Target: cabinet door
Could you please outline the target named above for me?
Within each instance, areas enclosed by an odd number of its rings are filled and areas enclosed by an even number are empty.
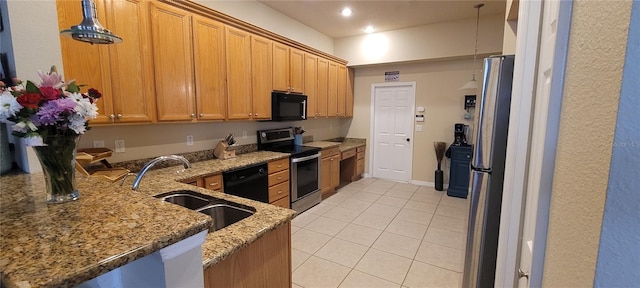
[[[304,73],[304,80],[305,94],[308,98],[307,105],[307,114],[309,118],[315,118],[317,115],[317,87],[318,83],[317,78],[317,61],[318,57],[314,55],[310,54],[305,54]]]
[[[190,16],[186,11],[158,2],[150,2],[151,6],[154,63],[155,67],[155,82],[157,102],[158,121],[191,120],[195,118],[195,107],[193,89],[193,69]]]
[[[291,92],[298,93],[304,93],[305,89],[304,84],[304,69],[305,55],[303,51],[294,48],[290,48],[290,54],[289,52],[290,60],[290,82]]]
[[[354,90],[355,72],[353,68],[348,68],[347,71],[347,83],[346,100],[345,117],[353,117],[354,99]]]
[[[234,120],[251,118],[251,99],[252,95],[251,78],[251,49],[250,36],[247,32],[226,26],[225,28],[227,59],[227,85],[228,93],[227,119]]]
[[[253,35],[251,42],[251,54],[252,76],[252,85],[253,97],[252,101],[253,109],[253,119],[271,119],[271,103],[272,81],[272,41],[264,38]]]
[[[331,157],[330,162],[331,160],[331,187],[334,188],[340,185],[340,156],[338,155],[336,156]]]
[[[323,117],[328,116],[328,78],[329,60],[319,57],[317,63],[318,67],[317,72],[317,108],[316,110],[317,112],[316,116]]]
[[[222,120],[225,118],[226,106],[226,70],[224,36],[224,25],[211,19],[196,15],[193,15],[193,50],[194,56],[196,111],[198,120]]]
[[[290,87],[289,82],[290,68],[289,47],[285,45],[275,42],[273,42],[273,90],[282,91],[287,91],[288,93]]]
[[[337,117],[345,117],[346,101],[347,79],[347,70],[346,66],[342,65],[338,65],[337,82]]]
[[[90,88],[94,88],[100,91],[103,96],[96,103],[98,107],[98,116],[90,121],[91,124],[110,123],[114,122],[109,118],[113,113],[111,83],[111,74],[109,70],[109,60],[108,45],[92,45],[88,43],[77,41],[70,38],[61,36],[60,41],[64,74],[64,79],[67,81],[75,79],[77,84],[84,84],[87,86],[81,87],[83,93]],[[82,6],[76,1],[56,0],[59,30],[69,29],[72,26],[78,24],[82,18]],[[105,21],[104,12],[101,1],[96,2],[99,21]],[[43,67],[40,68],[46,71],[49,67]]]
[[[324,157],[321,161],[321,190],[323,194],[326,192],[331,190],[332,186],[332,164],[331,157]]]
[[[327,111],[328,117],[337,117],[338,109],[337,110],[338,104],[337,86],[338,74],[338,64],[333,62],[329,62],[328,71],[328,80],[327,84],[328,90],[327,96],[328,94]]]
[[[114,45],[109,45],[111,78],[115,123],[128,123],[151,122],[155,120],[155,106],[153,60],[153,55],[147,52],[151,50],[151,37],[149,32],[148,1],[128,0],[109,0],[104,3],[107,7],[107,25],[111,31],[125,40],[121,43]]]

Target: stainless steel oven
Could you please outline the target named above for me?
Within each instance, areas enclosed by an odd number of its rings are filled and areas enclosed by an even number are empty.
[[[293,128],[289,128],[258,131],[258,149],[272,151],[281,152],[290,154],[290,191],[291,209],[301,212],[306,210],[321,202],[320,179],[320,149],[316,147],[294,145],[293,140],[294,139]]]

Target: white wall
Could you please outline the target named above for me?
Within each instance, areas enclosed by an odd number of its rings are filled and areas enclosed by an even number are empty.
[[[358,36],[335,39],[335,55],[349,61],[348,66],[357,66],[373,64],[430,60],[474,55],[474,47],[476,18],[464,20],[445,22],[409,28]],[[504,18],[502,14],[480,17],[478,48],[478,54],[498,53],[502,52]]]
[[[193,1],[226,14],[275,33],[330,54],[334,53],[334,40],[328,36],[303,24],[298,21],[283,14],[259,2],[252,0],[235,1],[205,0],[195,0]]]

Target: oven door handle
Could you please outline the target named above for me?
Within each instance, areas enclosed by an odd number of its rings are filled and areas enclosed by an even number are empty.
[[[319,158],[320,154],[313,154],[315,155],[305,156],[307,157],[295,158],[291,159],[292,164],[293,163],[297,163],[302,162],[313,159]]]

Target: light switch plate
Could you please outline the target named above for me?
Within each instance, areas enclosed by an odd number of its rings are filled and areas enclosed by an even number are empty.
[[[124,153],[125,151],[125,141],[123,140],[115,140],[115,152],[118,153]]]
[[[416,125],[415,127],[415,131],[418,132],[422,132],[423,130],[423,126],[421,125]]]
[[[93,147],[96,148],[103,148],[105,147],[105,143],[104,140],[95,140],[97,141],[93,141]]]
[[[188,135],[187,138],[187,146],[192,146],[193,144],[193,137],[192,135]]]

